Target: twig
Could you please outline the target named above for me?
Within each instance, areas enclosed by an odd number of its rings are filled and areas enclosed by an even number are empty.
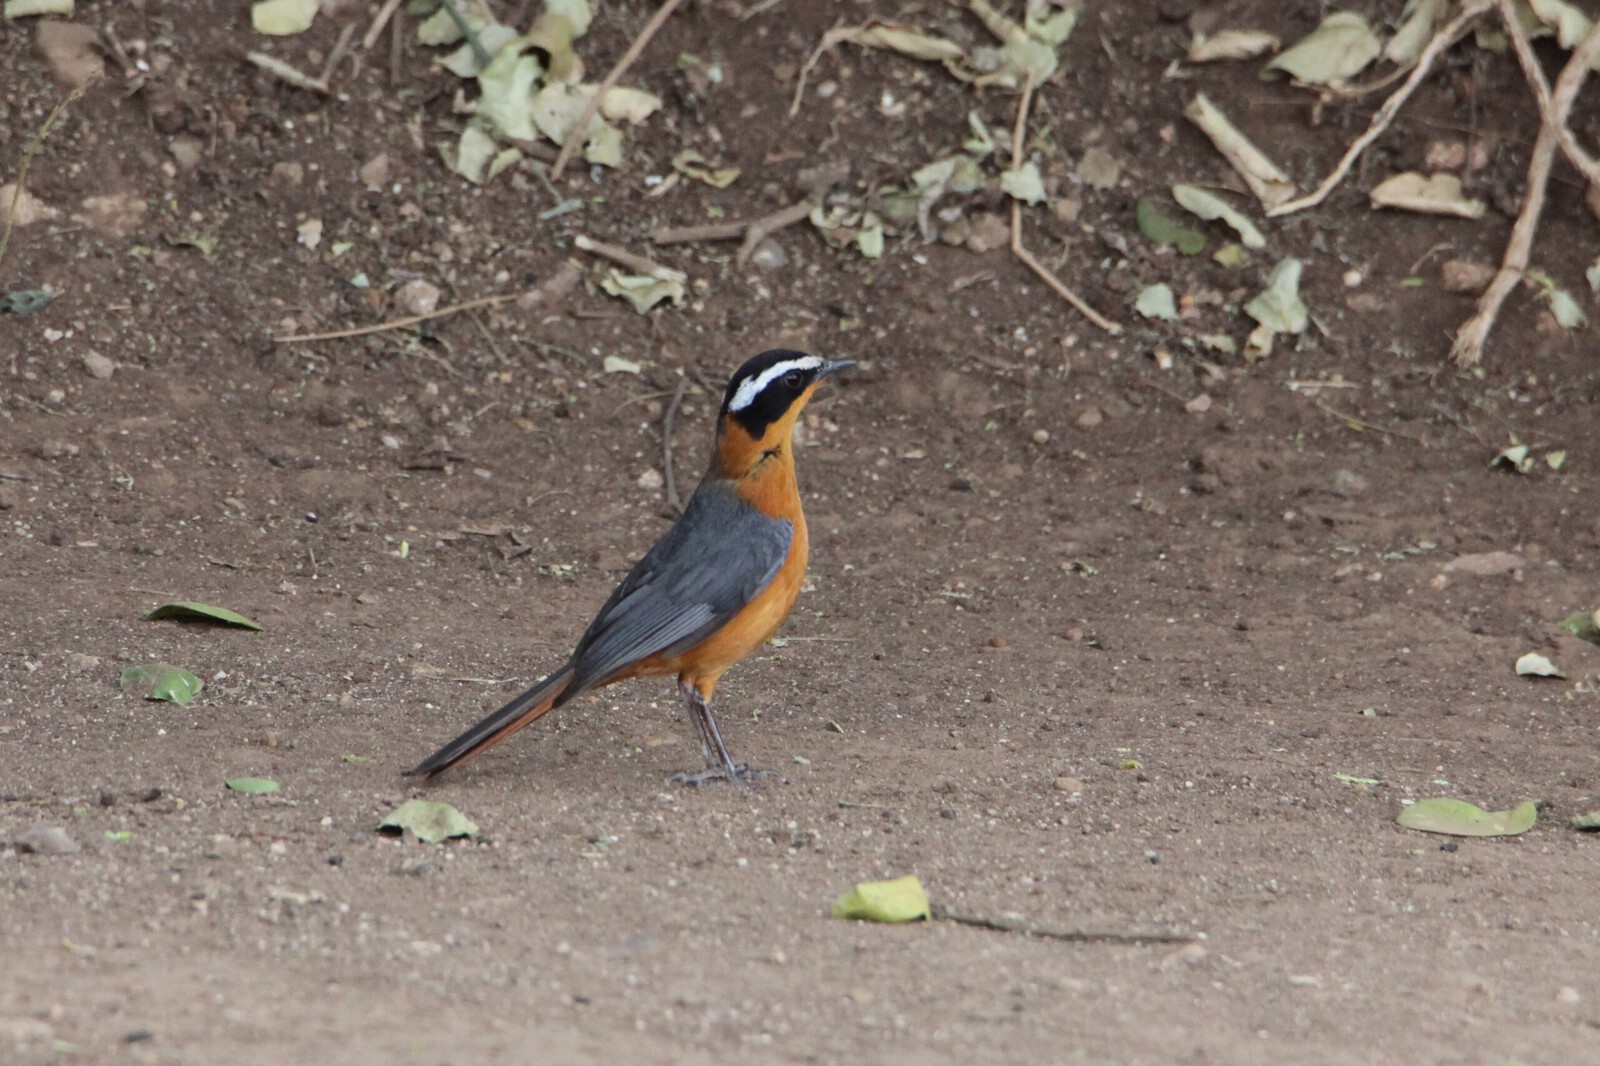
[[[386,0],[377,14],[363,39],[363,48],[370,51],[399,6],[402,0]]]
[[[605,97],[643,50],[650,40],[680,4],[682,0],[666,0],[648,21],[623,55],[608,73],[586,105],[578,121],[571,129],[551,169],[551,179],[559,179],[567,162],[584,139],[588,126],[598,112]]]
[[[1513,43],[1526,79],[1535,93],[1542,118],[1548,119],[1553,113],[1551,92],[1519,18],[1515,16],[1513,7],[1501,0],[1499,9]],[[1563,123],[1555,130],[1565,157],[1583,174],[1591,186],[1600,185],[1600,164],[1579,146],[1569,127]]]
[[[467,42],[480,68],[488,68],[492,58],[483,47],[475,31],[467,22],[452,0],[444,0],[443,8]]]
[[[431,313],[408,316],[373,325],[311,334],[284,335],[272,338],[275,343],[309,342],[348,338],[403,328],[433,319],[438,319],[457,312],[478,307],[497,305],[518,298],[519,294],[501,294],[471,300],[437,309]]]
[[[674,468],[672,439],[677,413],[689,384],[688,376],[679,377],[677,387],[663,417],[662,440],[663,464],[667,502],[672,509],[681,514],[684,508],[677,491]]]
[[[1021,203],[1014,199],[1011,204],[1011,251],[1018,259],[1075,309],[1100,328],[1113,335],[1121,334],[1121,327],[1115,322],[1103,316],[1063,283],[1026,248],[1022,239]],[[1033,92],[1033,79],[1030,71],[1019,102],[1012,138],[1012,170],[1018,169],[1021,165],[1026,134],[1026,123]]]
[[[31,480],[28,476],[6,471],[0,471],[0,480],[23,481]]]
[[[353,22],[345,25],[323,69],[320,79],[321,83],[331,87],[331,80],[338,66],[348,54],[350,43],[356,28]]]
[[[1151,932],[1128,932],[1105,930],[1064,929],[1035,926],[1018,920],[967,915],[952,912],[940,906],[935,906],[930,909],[932,918],[983,929],[1012,933],[1020,933],[1025,936],[1081,943],[1166,944],[1185,944],[1195,942],[1196,937],[1182,934]]]
[[[746,229],[744,239],[734,261],[740,265],[745,264],[760,244],[772,234],[808,218],[816,205],[815,201],[806,199],[751,222]]]
[[[1573,51],[1555,83],[1547,109],[1540,99],[1541,125],[1531,156],[1523,205],[1507,243],[1499,271],[1479,299],[1477,312],[1459,329],[1452,345],[1452,355],[1460,368],[1479,364],[1486,341],[1506,297],[1523,277],[1542,210],[1554,157],[1560,140],[1559,130],[1565,125],[1576,96],[1600,52],[1600,22],[1596,23]],[[1511,5],[1502,3],[1501,12],[1507,22],[1517,17]]]
[[[1366,421],[1358,417],[1339,410],[1324,402],[1308,395],[1310,402],[1321,411],[1345,421],[1348,426],[1359,431],[1369,430],[1414,441],[1426,445],[1427,441],[1421,436]]]
[[[1351,144],[1332,172],[1313,191],[1302,197],[1279,204],[1266,210],[1267,217],[1278,217],[1316,206],[1321,203],[1344,178],[1361,154],[1390,126],[1400,109],[1428,75],[1437,58],[1463,36],[1474,21],[1492,6],[1493,0],[1469,0],[1455,19],[1436,32],[1420,54],[1409,76],[1394,93],[1389,96],[1374,115],[1367,130]]]
[[[749,223],[739,222],[728,222],[692,226],[666,227],[655,231],[649,236],[653,244],[692,243],[738,239],[747,231]]]
[[[64,113],[66,108],[83,96],[103,75],[103,67],[96,67],[87,77],[53,108],[24,150],[14,184],[14,191],[7,215],[4,230],[0,234],[0,263],[3,263],[20,204],[26,188],[26,178],[32,159],[42,146],[45,139]]]
[[[666,266],[617,246],[595,240],[580,234],[574,238],[574,246],[641,274],[662,278],[686,279],[686,275],[682,272]]]
[[[331,95],[331,87],[325,82],[306,74],[289,64],[263,52],[251,51],[245,55],[246,60],[276,76],[287,84],[323,95]]]

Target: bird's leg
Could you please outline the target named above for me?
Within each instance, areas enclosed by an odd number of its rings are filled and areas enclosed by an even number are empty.
[[[690,682],[680,680],[680,690],[687,705],[701,743],[707,769],[698,773],[678,772],[669,777],[669,782],[693,786],[697,786],[717,780],[725,780],[747,784],[758,778],[774,774],[774,771],[751,769],[745,765],[735,763],[724,742],[707,698]]]

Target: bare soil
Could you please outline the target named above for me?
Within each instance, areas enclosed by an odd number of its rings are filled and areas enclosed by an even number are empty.
[[[48,286],[62,295],[36,316],[0,315],[0,1055],[4,1063],[970,1062],[1571,1064],[1600,1061],[1599,843],[1566,822],[1600,805],[1600,651],[1555,627],[1600,600],[1595,334],[1559,331],[1528,289],[1514,295],[1480,374],[1458,374],[1444,354],[1473,297],[1441,288],[1442,260],[1497,261],[1537,123],[1511,57],[1458,48],[1359,172],[1322,208],[1272,225],[1270,249],[1242,270],[1153,250],[1133,225],[1134,202],[1175,182],[1233,180],[1180,110],[1203,88],[1309,186],[1364,126],[1378,98],[1329,105],[1235,65],[1169,72],[1195,21],[1305,34],[1317,4],[1091,4],[1039,100],[1032,134],[1062,210],[1030,210],[1028,239],[1065,280],[1129,327],[1113,339],[1075,315],[1010,256],[897,236],[879,262],[830,248],[806,225],[776,235],[785,264],[737,267],[729,244],[650,246],[655,226],[759,216],[792,201],[805,166],[849,162],[841,194],[863,197],[960,144],[970,110],[1006,130],[1016,97],[961,88],[936,67],[845,48],[821,60],[800,116],[784,116],[800,63],[834,20],[896,15],[973,37],[981,27],[940,4],[685,5],[629,76],[668,105],[629,139],[626,167],[562,178],[584,211],[541,221],[552,200],[527,169],[474,189],[441,166],[456,85],[407,34],[394,68],[386,39],[339,70],[333,98],[293,89],[245,63],[246,5],[87,2],[74,21],[114,35],[149,72],[131,81],[118,66],[68,112],[32,164],[30,191],[62,214],[15,231],[0,291]],[[754,789],[669,787],[700,756],[671,684],[635,682],[583,700],[427,790],[400,772],[561,659],[620,574],[668,525],[661,430],[679,380],[673,470],[685,493],[703,461],[721,380],[750,353],[781,344],[860,360],[807,414],[800,462],[813,541],[810,583],[780,641],[738,667],[718,691],[721,720],[736,755],[783,775]],[[277,334],[363,326],[397,316],[394,286],[420,276],[453,300],[530,289],[555,275],[581,232],[656,256],[694,278],[688,304],[641,316],[592,287],[338,342],[275,344]],[[912,872],[948,910],[1047,929],[1187,935],[1193,943],[1071,942],[937,921],[893,928],[830,919],[829,903],[856,882]],[[1483,223],[1371,212],[1364,189],[1442,142],[1488,147],[1467,186],[1493,206]],[[1316,327],[1256,365],[1197,345],[1201,333],[1246,333],[1239,305],[1288,254],[1303,258]],[[25,21],[0,25],[0,173],[9,181],[62,88]],[[1518,838],[1455,841],[1397,827],[1402,802],[1427,795],[1543,806],[1539,827]],[[1595,235],[1576,176],[1560,170],[1534,259],[1596,312],[1581,278]],[[454,803],[481,826],[479,839],[430,846],[373,832],[383,814],[418,793]],[[208,686],[188,708],[119,693],[120,670],[160,659],[189,666]],[[579,52],[604,72],[645,22],[648,4],[605,2]],[[685,145],[744,171],[726,192],[685,180],[657,198],[647,183]],[[262,622],[262,632],[141,620],[152,606],[178,598],[223,604]],[[367,5],[346,5],[272,52],[313,71]],[[1138,321],[1129,294],[1162,279],[1189,300],[1178,324]],[[60,828],[81,850],[41,855],[10,845],[35,825]],[[1073,177],[1090,145],[1122,164],[1110,189]],[[1518,558],[1498,575],[1444,571],[1457,556],[1502,551]],[[1513,436],[1536,447],[1529,473],[1490,466]],[[1549,655],[1567,680],[1515,677],[1525,651]],[[222,782],[248,774],[281,782],[272,796],[230,794]],[[720,86],[689,80],[681,53],[721,65]],[[357,170],[381,152],[390,172],[373,192]],[[601,373],[608,354],[640,362],[641,373]]]

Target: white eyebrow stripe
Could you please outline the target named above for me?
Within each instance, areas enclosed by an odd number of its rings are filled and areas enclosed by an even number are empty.
[[[728,411],[735,412],[747,408],[764,389],[774,380],[793,370],[815,371],[823,365],[823,360],[816,356],[806,356],[801,358],[778,363],[764,371],[759,376],[747,380],[741,384],[728,404]]]

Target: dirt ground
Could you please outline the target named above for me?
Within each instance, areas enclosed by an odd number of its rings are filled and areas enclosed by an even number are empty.
[[[61,295],[39,314],[0,318],[0,1063],[979,1062],[1566,1065],[1600,1060],[1600,941],[1593,906],[1600,842],[1566,823],[1600,805],[1600,650],[1556,629],[1569,612],[1600,606],[1595,334],[1558,330],[1528,288],[1513,295],[1480,373],[1457,373],[1445,354],[1474,297],[1442,289],[1443,260],[1498,261],[1537,124],[1511,57],[1460,47],[1328,206],[1268,226],[1269,247],[1242,269],[1156,250],[1134,226],[1134,204],[1177,181],[1234,182],[1181,109],[1202,88],[1309,187],[1365,125],[1378,98],[1326,106],[1243,65],[1173,68],[1194,26],[1262,26],[1291,41],[1316,25],[1318,4],[1089,4],[1031,126],[1055,203],[1028,210],[1029,241],[1065,280],[1128,327],[1111,338],[1073,313],[1010,255],[892,235],[881,261],[828,247],[809,225],[782,230],[761,265],[737,266],[731,244],[650,245],[654,227],[757,217],[794,201],[804,167],[849,162],[835,196],[860,200],[960,144],[970,110],[1006,130],[1016,96],[961,87],[938,67],[845,47],[820,60],[799,117],[784,117],[801,63],[829,25],[885,13],[972,38],[983,30],[952,6],[691,2],[673,16],[627,80],[662,95],[664,112],[629,133],[624,167],[562,177],[584,210],[541,220],[554,201],[526,166],[477,189],[444,168],[435,147],[460,131],[455,80],[412,40],[359,47],[376,5],[345,4],[300,38],[252,39],[245,4],[80,2],[74,22],[114,36],[130,60],[70,107],[33,162],[28,188],[59,216],[17,229],[0,272],[0,292],[48,287]],[[812,574],[783,638],[731,672],[718,697],[734,754],[783,775],[754,789],[669,786],[700,754],[669,682],[634,682],[580,701],[427,790],[400,772],[561,659],[617,577],[669,524],[661,432],[679,382],[673,469],[686,492],[705,458],[719,383],[748,355],[780,344],[861,362],[818,396],[798,456],[812,535]],[[593,286],[341,341],[280,345],[274,335],[368,325],[401,315],[394,289],[420,277],[454,301],[539,287],[573,256],[578,233],[630,247],[690,274],[689,302],[642,316]],[[829,903],[856,882],[913,873],[948,910],[1046,929],[1178,935],[1192,942],[1066,941],[947,922],[882,927],[830,919]],[[1369,211],[1365,188],[1469,138],[1485,155],[1467,187],[1492,205],[1482,223]],[[0,24],[0,181],[66,90],[45,65],[33,20]],[[1282,255],[1302,257],[1315,327],[1252,366],[1195,338],[1249,330],[1239,307]],[[1576,174],[1559,168],[1534,261],[1596,313],[1582,273],[1597,243]],[[1403,801],[1433,795],[1544,808],[1524,837],[1456,840],[1397,827]],[[418,794],[452,802],[480,825],[479,840],[427,846],[372,831],[395,804]],[[287,86],[241,59],[249,46],[316,70],[350,22],[358,45],[329,98]],[[160,659],[189,666],[208,686],[188,708],[119,693],[121,669]],[[607,1],[578,50],[597,73],[620,57],[651,5]],[[261,622],[261,633],[141,619],[159,602],[221,603]],[[743,172],[725,192],[689,180],[650,196],[683,146]],[[1180,322],[1138,320],[1131,291],[1164,279],[1185,299]],[[46,855],[12,845],[35,826],[60,828],[80,850]],[[1511,665],[1528,650],[1553,658],[1566,680],[1518,678]],[[1104,189],[1074,169],[1093,146],[1121,167]],[[1446,572],[1453,559],[1514,552],[1500,573]],[[1490,465],[1514,437],[1535,448],[1527,474]],[[282,783],[272,796],[230,794],[223,781],[253,774]],[[721,66],[721,83],[689,77],[679,55]],[[383,152],[389,173],[370,190],[358,169]],[[639,362],[639,374],[602,372],[608,355]]]

